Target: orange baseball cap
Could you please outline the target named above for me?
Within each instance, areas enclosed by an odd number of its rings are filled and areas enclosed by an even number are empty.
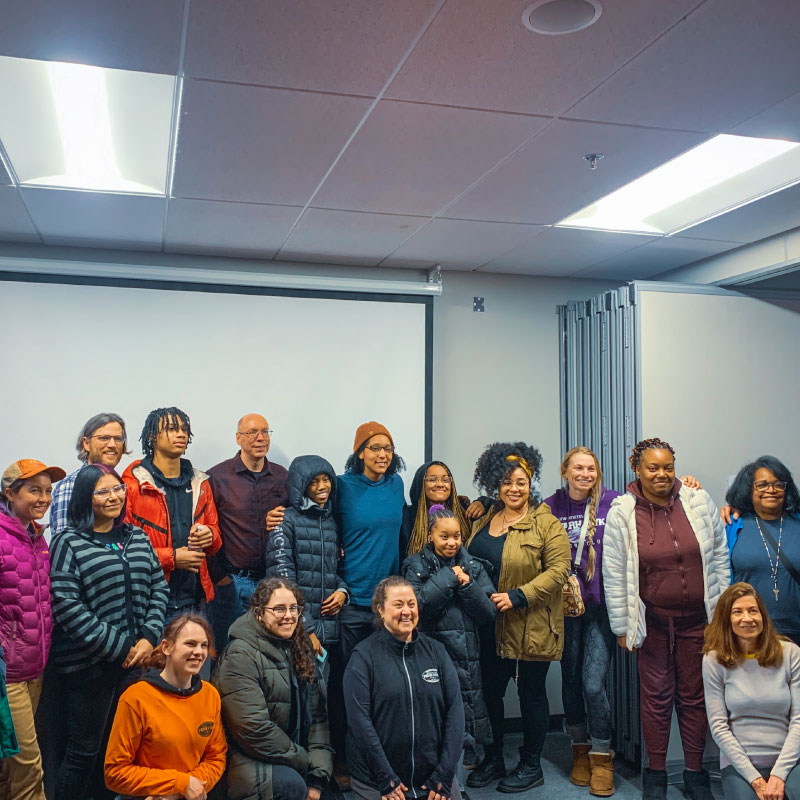
[[[30,478],[43,473],[47,473],[53,482],[60,481],[66,476],[66,472],[62,468],[55,466],[48,466],[42,462],[34,459],[22,459],[13,463],[3,472],[1,482],[3,492],[17,480]]]

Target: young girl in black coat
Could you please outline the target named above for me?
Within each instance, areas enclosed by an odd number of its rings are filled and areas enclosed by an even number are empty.
[[[413,586],[419,602],[420,630],[442,642],[456,667],[464,706],[467,737],[466,744],[490,744],[492,739],[487,709],[482,695],[479,656],[479,628],[494,623],[496,609],[489,596],[496,590],[483,565],[463,547],[461,526],[454,513],[440,504],[430,506],[428,521],[428,542],[420,552],[406,558],[402,568],[403,575]]]

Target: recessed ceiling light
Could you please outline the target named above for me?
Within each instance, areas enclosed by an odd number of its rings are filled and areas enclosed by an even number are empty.
[[[655,235],[671,235],[800,182],[800,143],[773,139],[763,139],[723,134],[712,138],[560,221],[556,226]]]
[[[176,76],[103,68],[80,64],[0,57],[0,106],[4,112],[0,120],[0,136],[10,163],[21,185],[73,188],[95,191],[165,195],[172,117],[176,84]]]
[[[546,35],[560,35],[572,33],[585,29],[597,21],[602,13],[602,7],[598,0],[538,0],[523,11],[522,21],[525,27],[534,32]]]

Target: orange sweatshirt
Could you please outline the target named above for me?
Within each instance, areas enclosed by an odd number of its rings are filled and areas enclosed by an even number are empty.
[[[205,790],[210,791],[225,770],[227,745],[220,717],[220,696],[213,686],[196,678],[190,689],[184,691],[167,684],[155,669],[151,669],[145,678],[127,689],[121,696],[111,732],[105,758],[105,782],[110,790],[121,794],[143,796],[152,795],[185,794],[191,775],[205,782]]]

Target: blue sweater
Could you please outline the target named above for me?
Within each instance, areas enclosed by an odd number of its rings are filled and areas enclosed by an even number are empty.
[[[375,587],[380,580],[398,572],[399,537],[405,500],[403,482],[399,475],[383,476],[376,483],[364,475],[348,472],[337,477],[337,515],[344,553],[341,574],[350,591],[351,601],[354,605],[370,606]]]

